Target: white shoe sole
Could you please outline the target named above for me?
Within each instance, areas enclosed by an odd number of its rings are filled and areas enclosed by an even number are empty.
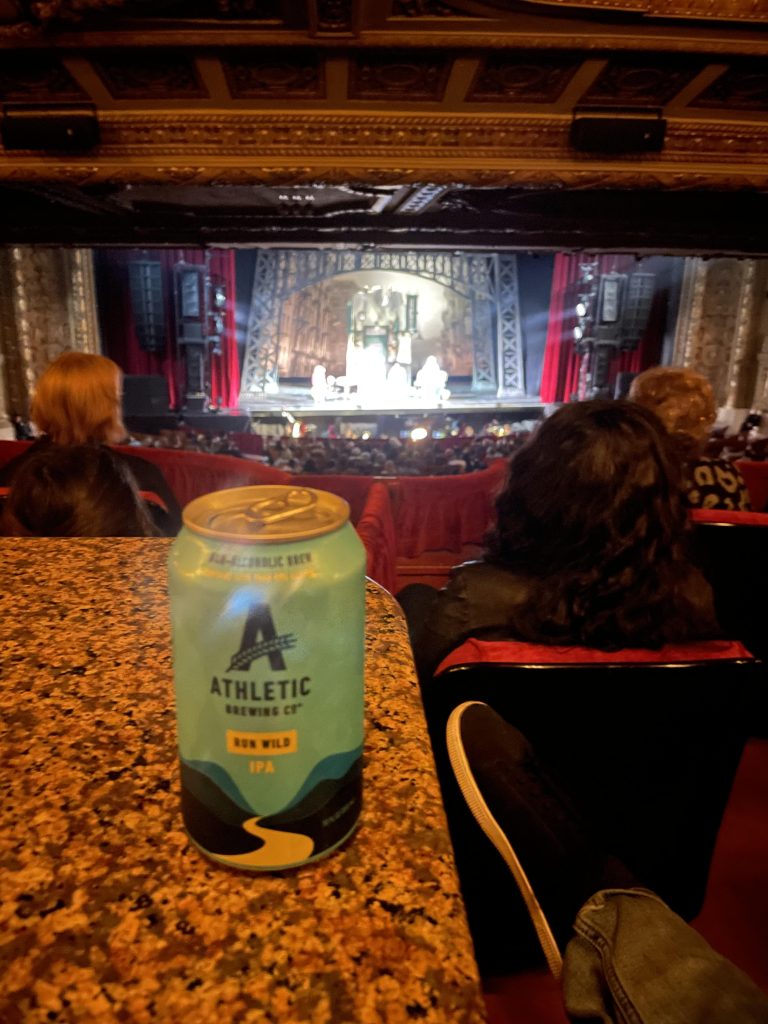
[[[471,770],[462,745],[460,725],[463,712],[472,705],[487,706],[477,701],[470,701],[460,705],[451,712],[446,729],[447,749],[451,765],[462,794],[472,814],[484,833],[493,844],[509,868],[521,894],[534,927],[549,968],[555,978],[559,979],[562,972],[562,957],[546,917],[536,897],[524,870],[506,835],[492,814],[481,794]]]

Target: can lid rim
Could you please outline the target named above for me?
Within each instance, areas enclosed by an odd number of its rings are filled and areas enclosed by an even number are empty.
[[[194,499],[184,507],[182,517],[184,526],[192,532],[215,540],[244,544],[281,544],[310,539],[337,531],[350,520],[350,506],[344,498],[322,489],[280,484],[264,485],[253,485],[213,492]],[[324,509],[333,516],[312,526],[294,530],[288,529],[278,534],[268,534],[256,532],[242,533],[214,528],[201,521],[247,500],[254,505],[285,496],[287,492],[305,492],[313,497],[317,510]],[[290,524],[290,518],[286,518],[286,525]]]

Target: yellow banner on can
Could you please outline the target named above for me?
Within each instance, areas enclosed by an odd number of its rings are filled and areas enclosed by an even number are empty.
[[[284,754],[296,753],[298,749],[297,729],[278,732],[259,732],[227,730],[226,735],[227,753],[242,754],[248,756],[274,756]]]

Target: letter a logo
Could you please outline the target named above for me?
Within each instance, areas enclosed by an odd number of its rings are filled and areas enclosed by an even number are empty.
[[[253,661],[264,656],[268,657],[272,670],[285,670],[286,665],[281,651],[295,647],[296,640],[293,634],[278,635],[274,624],[269,606],[264,603],[251,606],[245,625],[239,650],[232,658],[228,671],[239,670],[249,670]]]

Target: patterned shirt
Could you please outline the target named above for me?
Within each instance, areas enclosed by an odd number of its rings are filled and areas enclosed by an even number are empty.
[[[687,504],[694,508],[739,511],[751,511],[750,496],[741,472],[735,464],[726,459],[701,457],[688,463],[685,468],[685,483]]]

